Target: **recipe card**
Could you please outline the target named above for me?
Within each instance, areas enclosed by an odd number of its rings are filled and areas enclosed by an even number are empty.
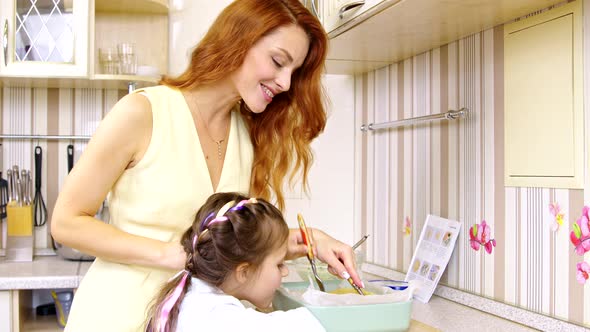
[[[421,281],[421,285],[415,292],[413,297],[426,304],[431,297],[446,267],[454,249],[455,243],[461,228],[462,224],[456,221],[446,219],[432,215],[428,215],[419,239],[406,276],[405,281],[416,280]]]

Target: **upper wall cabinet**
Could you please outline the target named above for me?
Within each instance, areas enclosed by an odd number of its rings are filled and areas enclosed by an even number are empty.
[[[324,5],[324,9],[323,21],[324,27],[327,32],[331,32],[347,22],[364,13],[378,4],[385,1],[379,0],[327,0]]]
[[[301,0],[305,7],[321,21],[322,21],[322,10],[321,5],[323,4],[321,0]]]
[[[89,2],[85,0],[62,1],[44,0],[3,0],[1,4],[2,51],[0,67],[0,73],[4,76],[41,76],[83,77],[88,75],[88,54]]]
[[[504,31],[504,47],[505,155],[505,182],[506,186],[529,187],[544,187],[582,189],[584,173],[583,94],[583,65],[582,54],[583,42],[582,33],[583,27],[581,1],[576,1],[528,18],[506,25]]]
[[[62,87],[126,88],[130,85],[143,86],[156,84],[162,74],[166,74],[168,70],[168,0],[1,0],[2,43],[4,47],[0,59],[0,85],[9,86]]]
[[[353,6],[355,1],[349,0],[328,0],[324,5],[324,25],[330,38],[327,68],[328,73],[343,74],[354,74],[370,71],[405,59],[481,31],[501,24],[562,2],[564,0],[512,0],[508,1],[490,0],[365,0],[363,5],[346,10],[345,5]],[[341,20],[339,13],[343,11]]]

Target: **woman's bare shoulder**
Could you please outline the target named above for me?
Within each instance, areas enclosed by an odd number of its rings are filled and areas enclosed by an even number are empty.
[[[152,126],[152,116],[151,105],[147,97],[138,93],[134,93],[125,96],[115,104],[111,110],[107,113],[96,132],[93,138],[94,143],[105,148],[110,149],[115,148],[130,159],[130,165],[135,164],[142,157],[146,150],[151,138]]]

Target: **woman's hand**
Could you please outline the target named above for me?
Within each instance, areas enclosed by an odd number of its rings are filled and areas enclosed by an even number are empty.
[[[328,271],[333,274],[341,278],[345,277],[345,272],[349,274],[357,286],[364,288],[356,269],[353,251],[351,247],[333,238],[322,231],[317,229],[308,228],[311,236],[315,255],[322,261],[328,264]],[[304,244],[299,229],[291,229],[288,241],[288,249],[287,260],[297,258],[305,255],[308,247]]]
[[[290,229],[288,240],[288,250],[287,255],[285,259],[290,260],[298,258],[306,255],[307,251],[307,247],[304,243],[299,229]]]
[[[187,255],[182,245],[176,241],[174,242],[170,242],[164,245],[162,256],[162,264],[172,270],[180,270],[185,269],[186,264],[187,260]]]

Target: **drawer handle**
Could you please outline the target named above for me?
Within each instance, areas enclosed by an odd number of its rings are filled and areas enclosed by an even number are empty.
[[[346,12],[355,8],[357,8],[365,4],[365,0],[360,0],[362,1],[356,1],[348,3],[341,7],[339,11],[339,15],[340,19],[343,19]]]

